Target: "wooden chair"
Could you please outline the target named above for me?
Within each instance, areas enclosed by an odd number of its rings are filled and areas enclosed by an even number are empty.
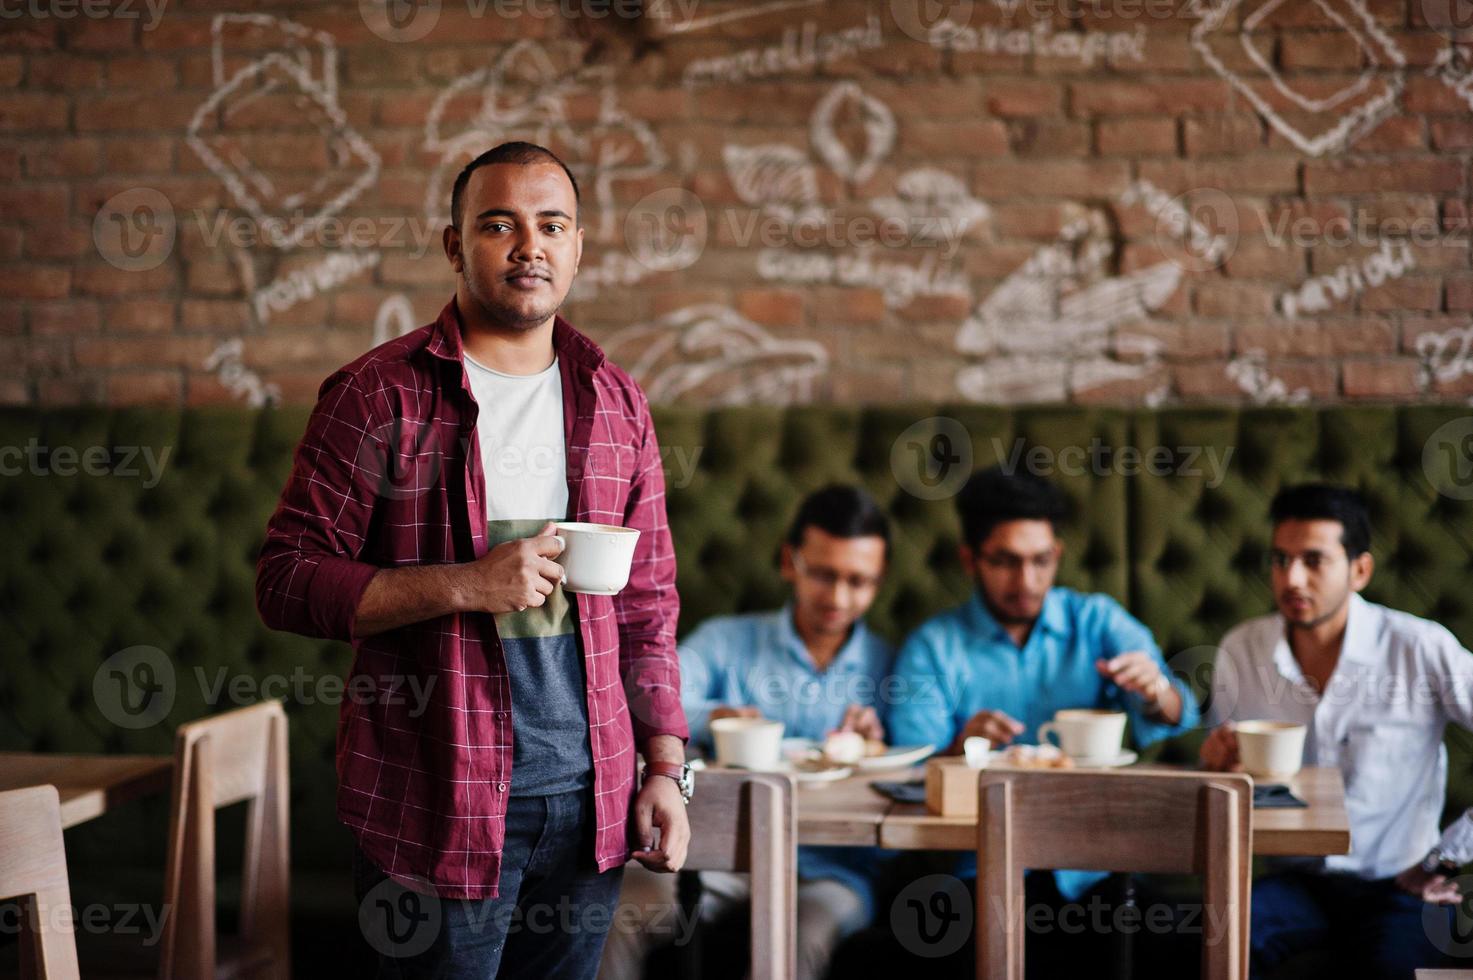
[[[288,751],[286,718],[280,701],[270,701],[184,724],[176,732],[174,779],[164,894],[165,907],[172,910],[165,922],[158,976],[165,980],[200,980],[241,976],[290,978],[289,903]],[[238,935],[222,938],[216,936],[215,810],[248,800]]]
[[[1195,873],[1204,878],[1204,916],[1203,977],[1213,980],[1241,980],[1247,976],[1252,824],[1252,781],[1246,775],[1181,772],[997,772],[982,772],[979,779],[979,899],[977,904],[978,978],[1022,980],[1024,952],[1023,870],[1071,868],[1162,873]],[[1213,923],[1225,924],[1221,935],[1214,934]]]
[[[785,776],[707,770],[696,773],[695,793],[687,811],[693,834],[685,868],[694,871],[749,872],[751,880],[751,980],[791,980],[796,971],[796,800],[791,781]]]
[[[0,898],[21,898],[27,910],[27,927],[20,931],[20,976],[26,978],[53,978],[57,980],[79,980],[79,970],[74,936],[71,926],[71,905],[57,788],[47,785],[0,792]]]

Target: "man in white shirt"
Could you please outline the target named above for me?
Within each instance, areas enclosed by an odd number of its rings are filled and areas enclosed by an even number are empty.
[[[1415,968],[1440,965],[1447,947],[1449,908],[1461,897],[1451,875],[1473,856],[1473,816],[1466,814],[1438,834],[1448,769],[1442,734],[1449,722],[1473,728],[1473,656],[1441,625],[1366,601],[1358,594],[1373,577],[1369,519],[1364,500],[1353,490],[1325,485],[1302,485],[1282,489],[1272,502],[1271,579],[1278,612],[1241,623],[1224,637],[1217,659],[1213,712],[1228,721],[1210,734],[1201,751],[1204,767],[1217,770],[1240,768],[1233,722],[1254,719],[1289,721],[1307,725],[1304,765],[1338,766],[1344,776],[1352,853],[1294,864],[1257,880],[1252,896],[1252,965],[1260,976],[1304,949],[1332,943],[1350,967],[1344,975],[1413,978]]]

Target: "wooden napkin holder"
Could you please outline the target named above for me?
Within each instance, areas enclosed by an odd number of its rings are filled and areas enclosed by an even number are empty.
[[[927,763],[925,773],[926,807],[930,812],[946,816],[976,816],[978,810],[979,774],[984,771],[969,767],[962,756],[932,757]]]

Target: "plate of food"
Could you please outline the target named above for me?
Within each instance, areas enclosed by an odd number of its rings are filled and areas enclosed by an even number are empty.
[[[1015,745],[989,753],[988,768],[1037,770],[1044,769],[1114,768],[1133,764],[1139,758],[1134,751],[1124,750],[1116,757],[1101,761],[1073,759],[1054,745]]]
[[[906,746],[890,746],[879,740],[867,739],[857,732],[834,732],[822,741],[800,738],[784,739],[782,749],[784,758],[794,762],[824,761],[841,766],[851,766],[860,770],[883,770],[911,767],[935,752],[934,745]]]

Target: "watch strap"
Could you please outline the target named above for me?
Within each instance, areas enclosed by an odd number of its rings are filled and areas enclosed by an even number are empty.
[[[662,775],[674,779],[678,782],[683,780],[685,772],[685,765],[671,762],[646,762],[644,769],[645,776],[654,775]]]

